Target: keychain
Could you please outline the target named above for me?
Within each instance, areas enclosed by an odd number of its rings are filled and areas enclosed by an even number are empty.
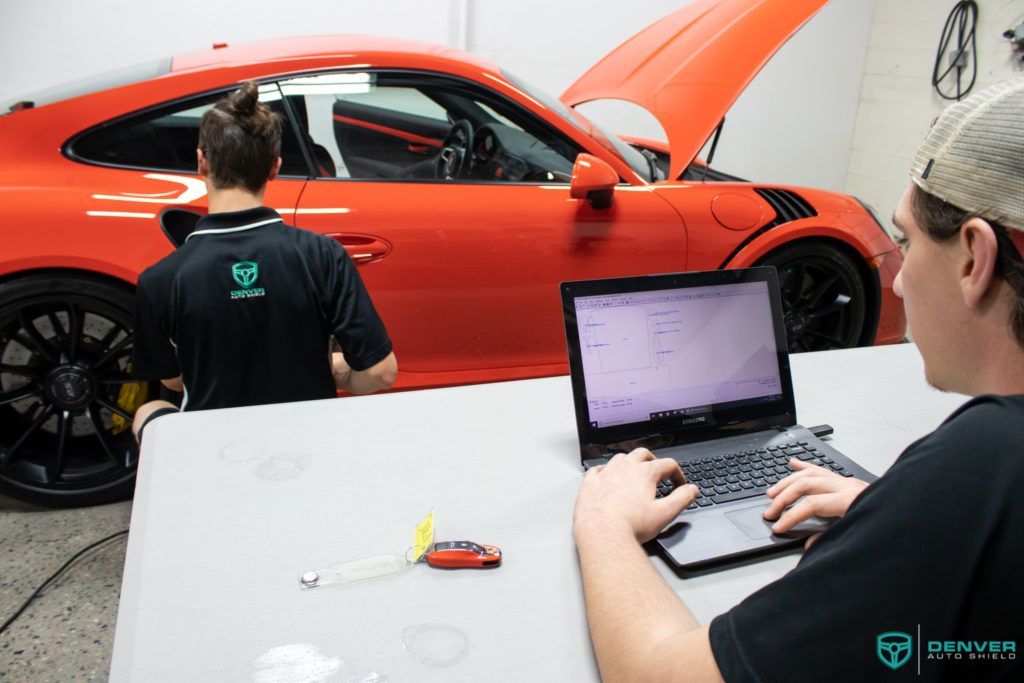
[[[483,545],[468,541],[451,541],[434,543],[434,514],[432,510],[417,526],[414,532],[414,544],[404,555],[388,554],[329,565],[325,568],[302,573],[299,577],[300,588],[312,589],[330,585],[349,584],[404,573],[419,563],[424,562],[434,567],[450,569],[467,568],[491,568],[499,566],[503,555],[497,546]]]

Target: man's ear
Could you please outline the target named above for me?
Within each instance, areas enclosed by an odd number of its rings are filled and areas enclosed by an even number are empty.
[[[198,174],[202,177],[208,176],[208,163],[202,148],[197,148],[196,151]]]
[[[268,181],[276,178],[279,173],[282,163],[282,157],[278,156],[268,175]]]
[[[974,309],[978,308],[992,287],[997,259],[998,245],[994,229],[985,219],[974,217],[965,222],[960,231],[959,241],[962,260],[959,273],[961,290],[967,307]]]

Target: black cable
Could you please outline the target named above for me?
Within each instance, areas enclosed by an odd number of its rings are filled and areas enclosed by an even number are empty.
[[[126,529],[110,535],[83,548],[68,560],[55,572],[41,584],[23,604],[19,607],[17,611],[0,626],[0,635],[25,611],[35,598],[46,588],[64,571],[76,560],[90,550],[104,543],[120,536],[127,535],[129,530]]]
[[[932,77],[932,85],[941,97],[948,100],[959,100],[973,89],[977,78],[977,62],[976,31],[978,8],[976,0],[961,0],[954,6],[945,23],[936,56]],[[943,56],[948,52],[955,30],[957,42],[955,52],[950,53],[956,57],[941,73]],[[947,93],[942,90],[941,83],[955,70],[956,72],[956,93]],[[971,76],[970,82],[964,88],[962,84],[963,68],[960,64],[965,54],[968,59]]]

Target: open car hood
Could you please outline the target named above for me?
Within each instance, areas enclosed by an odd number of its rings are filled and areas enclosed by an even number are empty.
[[[778,49],[825,4],[828,0],[694,0],[681,9],[652,24],[623,43],[586,72],[561,95],[562,102],[571,107],[594,100],[611,98],[629,101],[647,109],[659,120],[667,135],[671,157],[670,178],[677,179],[696,155],[739,95]]]

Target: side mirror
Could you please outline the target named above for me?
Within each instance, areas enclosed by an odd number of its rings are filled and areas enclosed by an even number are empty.
[[[595,209],[606,209],[611,205],[613,191],[619,180],[618,174],[606,162],[590,154],[582,153],[577,156],[573,169],[570,186],[570,197],[577,199],[587,199]]]

